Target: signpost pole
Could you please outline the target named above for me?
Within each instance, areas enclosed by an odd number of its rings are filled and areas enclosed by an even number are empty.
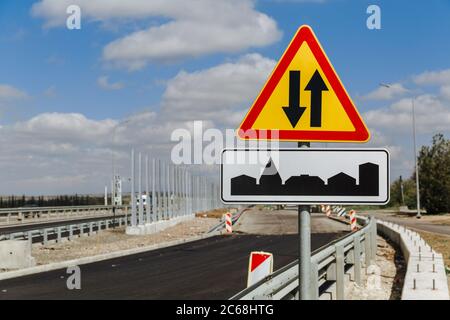
[[[310,281],[311,283],[311,242],[310,205],[298,205],[298,212],[299,216],[298,219],[299,241],[299,300],[310,300],[311,298]],[[306,148],[310,147],[310,142],[299,142],[298,145],[299,148],[306,147]]]

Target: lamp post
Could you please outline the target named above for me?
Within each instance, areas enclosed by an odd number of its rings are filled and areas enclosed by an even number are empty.
[[[115,228],[116,222],[116,210],[115,206],[116,190],[115,179],[116,175],[115,168],[115,149],[114,151],[115,137],[116,129],[121,125],[128,123],[131,120],[125,120],[120,122],[113,127],[112,134],[111,158],[112,164],[112,180],[111,197],[111,201],[113,216],[113,229]]]
[[[112,146],[111,151],[112,171],[112,179],[113,185],[112,183],[111,198],[111,202],[114,208],[115,202],[115,191],[116,193],[115,186],[115,178],[116,174],[115,165],[115,149],[114,151],[115,137],[116,129],[122,125],[123,125],[130,122],[130,120],[129,119],[120,122],[115,125],[112,130]]]
[[[419,175],[419,170],[417,160],[416,138],[415,112],[415,103],[416,97],[414,94],[411,99],[411,103],[412,115],[413,142],[414,158],[415,171],[416,185],[416,193],[417,211],[416,218],[420,219],[421,217],[420,206],[420,196]],[[391,88],[391,85],[382,83],[380,83],[380,86],[387,88]],[[411,92],[411,89],[406,91]]]

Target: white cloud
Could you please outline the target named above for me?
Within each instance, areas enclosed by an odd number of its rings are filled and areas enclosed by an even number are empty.
[[[28,95],[23,91],[12,86],[5,84],[0,84],[0,100],[4,100],[21,99],[26,98]]]
[[[173,129],[184,128],[192,133],[194,120],[203,120],[204,129],[215,127],[236,128],[274,66],[276,62],[256,54],[248,54],[234,61],[230,61],[210,68],[190,73],[183,71],[167,82],[167,86],[162,99],[160,112],[146,111],[130,116],[125,123],[110,119],[95,120],[78,113],[45,113],[35,116],[28,120],[0,127],[0,143],[3,147],[0,156],[0,179],[4,182],[0,186],[0,193],[32,193],[101,192],[110,179],[111,169],[111,156],[114,149],[118,172],[127,177],[129,173],[129,152],[132,146],[139,150],[159,158],[168,158],[173,144],[170,140]]]
[[[214,121],[218,125],[236,127],[242,119],[243,115],[261,89],[264,82],[274,67],[276,62],[256,54],[247,54],[236,61],[226,63],[207,69],[189,73],[183,71],[168,82],[163,96],[162,107],[164,118],[181,121],[205,119]]]
[[[450,105],[442,101],[437,97],[429,94],[417,96],[415,100],[416,126],[419,133],[450,132]],[[405,98],[394,103],[388,107],[372,110],[365,113],[362,117],[368,122],[369,126],[391,132],[410,132],[412,124],[412,100]]]
[[[390,100],[394,98],[398,97],[404,94],[409,91],[407,89],[403,87],[403,85],[399,83],[394,83],[396,84],[390,84],[389,87],[383,86],[381,86],[371,92],[367,94],[362,97],[363,100]]]
[[[102,89],[109,90],[119,90],[123,88],[124,88],[124,84],[119,82],[115,82],[113,83],[109,82],[109,78],[106,76],[101,76],[97,79],[97,83]]]
[[[428,71],[420,74],[413,77],[414,82],[419,85],[446,85],[444,84],[450,85],[450,69],[445,69],[447,70],[433,71]]]
[[[148,1],[144,0],[78,0],[77,4],[81,7],[83,19],[106,22],[113,20],[119,22],[123,22],[132,19],[165,18],[166,21],[158,25],[153,25],[146,29],[134,32],[110,43],[103,49],[103,58],[106,62],[133,70],[141,68],[151,62],[171,61],[215,53],[234,53],[253,47],[260,47],[268,45],[278,40],[282,36],[275,21],[267,15],[256,10],[254,6],[255,2],[251,0],[230,0],[226,1],[206,0],[175,0],[171,1],[161,0]],[[32,16],[44,18],[46,27],[64,26],[66,16],[65,8],[74,1],[68,0],[44,0],[32,6]]]

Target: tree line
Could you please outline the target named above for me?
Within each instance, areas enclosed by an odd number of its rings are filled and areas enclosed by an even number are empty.
[[[25,195],[19,196],[15,196],[13,195],[5,197],[0,197],[0,208],[6,208],[29,207],[41,207],[64,206],[71,206],[94,205],[104,205],[104,198],[100,196],[80,195],[76,194],[74,195],[60,195],[52,197],[36,196],[38,197],[33,196],[27,197]]]
[[[450,212],[450,139],[445,139],[444,134],[438,134],[432,137],[432,146],[422,146],[419,153],[417,160],[419,171],[419,182],[421,207],[426,209],[427,213],[431,214],[446,213]],[[411,209],[417,208],[416,185],[415,170],[412,175],[406,179],[399,178],[391,184],[391,197],[389,206],[399,206],[404,205]]]

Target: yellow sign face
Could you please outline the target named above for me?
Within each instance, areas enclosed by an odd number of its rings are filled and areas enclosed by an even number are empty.
[[[366,142],[370,136],[366,127],[355,107],[310,27],[301,26],[274,70],[239,128],[239,136],[244,139],[254,138],[258,139],[294,141]],[[266,130],[278,130],[278,135],[273,138],[267,135]],[[249,136],[248,131],[253,132]]]

